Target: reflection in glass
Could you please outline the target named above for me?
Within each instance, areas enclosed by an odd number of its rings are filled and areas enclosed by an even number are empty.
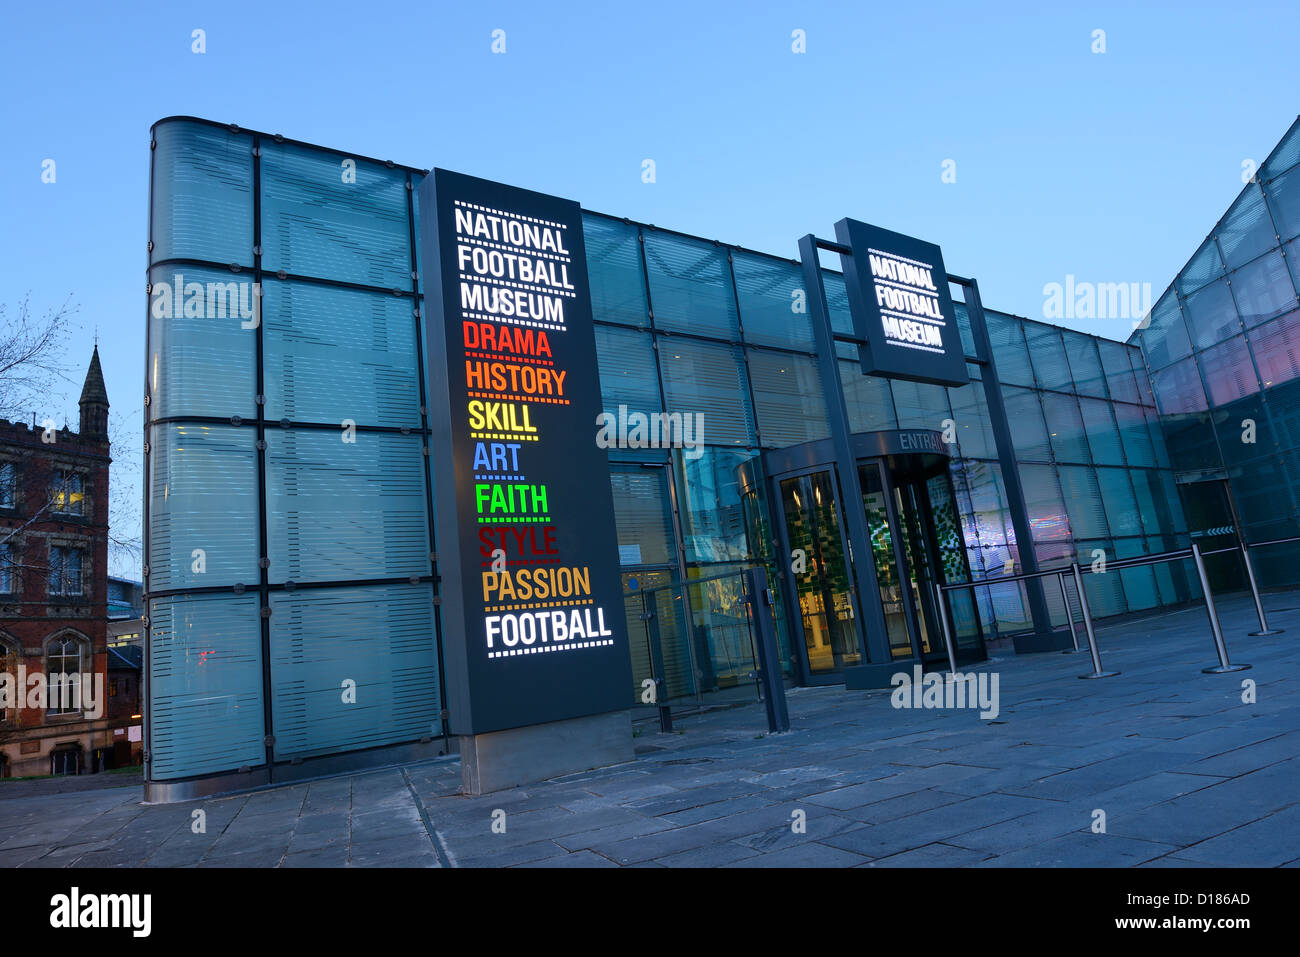
[[[796,556],[801,550],[804,557],[793,564],[796,595],[802,617],[809,669],[814,673],[828,672],[861,662],[849,576],[841,532],[837,501],[829,473],[821,472],[781,481],[781,493],[789,543]]]
[[[879,468],[874,464],[860,467],[859,472],[870,538],[891,655],[895,657],[909,657],[911,652],[906,613],[888,511]]]

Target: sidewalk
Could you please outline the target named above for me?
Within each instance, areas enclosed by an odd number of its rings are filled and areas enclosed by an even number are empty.
[[[1088,654],[1005,656],[972,670],[999,675],[1000,714],[983,721],[976,710],[894,709],[888,692],[846,692],[838,688],[794,689],[788,695],[792,732],[769,737],[761,705],[675,720],[679,734],[661,735],[654,724],[638,724],[638,761],[476,798],[458,795],[459,765],[455,758],[177,805],[144,807],[138,786],[58,793],[18,790],[40,782],[0,783],[0,866],[1187,866],[1295,866],[1300,859],[1300,591],[1265,595],[1276,637],[1249,638],[1256,625],[1248,596],[1219,599],[1224,632],[1233,660],[1252,663],[1251,671],[1205,676],[1200,668],[1217,663],[1203,605],[1097,629],[1104,665],[1122,675],[1090,682],[1074,677],[1091,670]],[[1255,703],[1242,703],[1244,680],[1255,682]],[[195,810],[205,813],[205,832],[193,831]]]

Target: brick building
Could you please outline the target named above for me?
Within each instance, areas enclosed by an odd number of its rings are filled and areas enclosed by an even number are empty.
[[[108,698],[107,605],[107,560],[110,445],[107,430],[109,404],[96,347],[91,359],[80,400],[79,432],[0,420],[0,681],[7,685],[8,695],[0,694],[0,776],[83,772],[98,769],[113,741]],[[88,676],[60,696],[50,687],[43,701],[33,695],[33,677],[55,674]]]

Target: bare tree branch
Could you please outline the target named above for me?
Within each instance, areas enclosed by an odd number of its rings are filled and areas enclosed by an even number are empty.
[[[17,305],[16,314],[11,314],[7,305],[0,302],[0,416],[11,418],[20,415],[30,400],[48,396],[58,381],[71,382],[64,356],[64,349],[71,326],[71,317],[77,310],[67,301],[35,320],[30,311],[30,294]]]
[[[110,468],[110,489],[108,542],[110,566],[129,567],[135,576],[139,577],[142,558],[142,519],[140,497],[140,476],[143,469],[138,427],[142,410],[138,408],[128,415],[111,414],[109,430],[113,462]]]

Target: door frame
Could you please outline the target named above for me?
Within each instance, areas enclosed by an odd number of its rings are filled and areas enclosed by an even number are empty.
[[[1230,480],[1223,474],[1199,478],[1195,481],[1176,483],[1181,506],[1188,521],[1187,533],[1189,540],[1204,548],[1206,539],[1231,536],[1235,545],[1244,547],[1244,535],[1239,518]],[[1220,492],[1222,503],[1226,505],[1227,517],[1231,525],[1231,531],[1212,536],[1203,529],[1198,537],[1192,527],[1193,509],[1189,508],[1189,499],[1210,487],[1214,487]],[[1205,559],[1207,577],[1213,576],[1218,578],[1218,588],[1227,591],[1238,591],[1249,587],[1240,552],[1233,554],[1208,555]],[[1226,567],[1230,560],[1232,569],[1230,575]]]
[[[844,683],[843,672],[839,668],[826,672],[813,672],[809,664],[802,610],[797,600],[797,592],[789,559],[793,552],[785,516],[781,484],[786,481],[820,473],[828,473],[836,499],[835,503],[842,552],[846,565],[849,599],[854,618],[854,634],[862,661],[868,660],[861,620],[861,606],[854,576],[854,558],[844,520],[842,487],[833,463],[804,466],[768,477],[768,491],[769,513],[775,508],[776,514],[771,516],[771,523],[780,544],[779,565],[783,579],[782,591],[788,618],[791,623],[790,641],[801,684],[805,686],[835,685]],[[828,613],[828,620],[834,612],[833,604]]]
[[[609,466],[611,477],[617,473],[636,473],[657,472],[661,475],[667,494],[664,504],[668,521],[672,534],[673,559],[666,563],[642,563],[626,566],[619,562],[620,577],[639,571],[671,571],[677,580],[669,586],[681,590],[684,596],[688,581],[684,541],[680,516],[676,472],[671,459],[646,461],[642,460],[610,461]],[[701,678],[694,638],[694,624],[690,600],[682,600],[684,637],[692,673],[693,698],[697,708],[702,706]],[[618,507],[615,503],[616,523]],[[624,595],[624,602],[632,595]]]
[[[837,466],[834,444],[830,439],[815,440],[782,449],[764,450],[739,468],[742,489],[761,490],[772,533],[773,545],[789,632],[793,669],[802,685],[822,685],[846,683],[845,670],[811,674],[807,658],[807,643],[790,561],[792,550],[785,519],[781,482],[821,471],[833,475],[843,549],[851,570],[849,592],[856,624],[855,635],[866,666],[874,668],[939,663],[947,657],[942,627],[937,618],[938,610],[929,596],[911,594],[912,569],[898,532],[902,527],[894,491],[906,482],[895,483],[893,473],[905,456],[938,456],[945,464],[933,461],[911,481],[919,486],[921,539],[936,583],[948,584],[934,522],[934,511],[926,481],[935,475],[946,475],[954,509],[961,510],[948,466],[952,458],[940,432],[923,429],[896,429],[851,434],[855,468],[876,467],[881,477],[895,558],[901,573],[909,575],[903,603],[911,658],[893,657],[887,630],[879,637],[890,657],[880,662],[870,656],[876,638],[868,635],[864,603],[870,598],[881,613],[878,576],[874,578],[875,596],[863,596],[857,580],[858,563],[868,560],[855,554],[850,522],[845,521],[844,480]],[[922,655],[917,602],[929,610],[934,645],[939,651]],[[987,660],[977,602],[974,609],[981,648],[975,652],[958,650],[958,661]],[[865,528],[865,504],[859,501],[856,506],[862,509]],[[871,542],[862,543],[870,551]]]
[[[913,567],[908,548],[903,550],[909,583],[908,593],[909,601],[913,606],[911,631],[913,656],[924,664],[946,658],[940,627],[932,599],[919,579],[917,570]],[[898,515],[898,523],[910,540],[922,550],[933,577],[936,556],[931,544],[933,529],[928,526],[928,489],[924,490],[924,495],[917,495],[917,487],[923,480],[913,478],[898,482],[890,475],[892,491],[891,504],[897,512],[897,499],[903,499],[906,515]],[[920,627],[923,622],[933,650],[927,653],[923,647]]]
[[[899,588],[908,633],[910,656],[922,661],[918,613],[910,584],[911,576],[911,565],[903,539],[909,532],[898,513],[895,497],[898,486],[893,481],[887,459],[880,456],[856,460],[859,470],[874,466],[879,474],[896,566],[899,572]],[[891,650],[891,660],[911,660],[906,657],[893,656]]]

